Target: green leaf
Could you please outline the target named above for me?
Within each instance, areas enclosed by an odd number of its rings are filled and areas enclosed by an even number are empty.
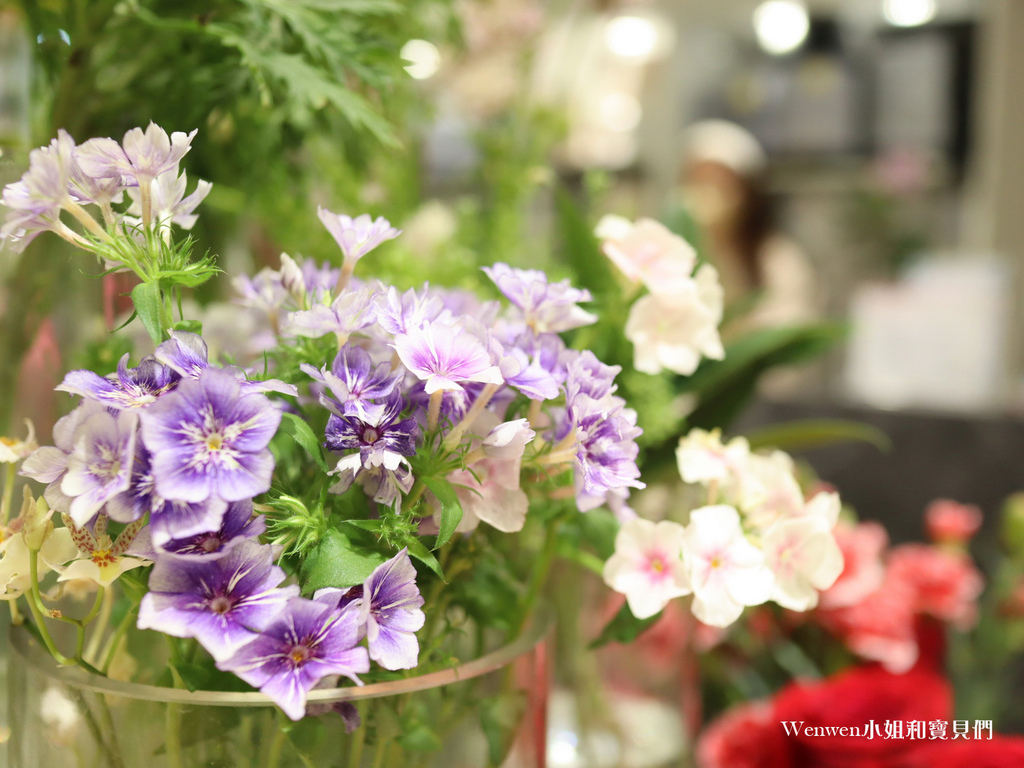
[[[883,452],[889,452],[892,447],[891,440],[883,431],[871,425],[842,419],[807,419],[762,427],[746,435],[752,449],[777,448],[790,452],[825,446],[845,442],[867,442]]]
[[[332,527],[310,552],[303,563],[300,574],[303,594],[308,595],[324,587],[346,588],[363,583],[376,567],[386,561],[387,557],[374,548],[376,543],[360,537],[360,532],[352,531],[353,536]],[[361,536],[368,537],[369,533]]]
[[[202,322],[194,320],[180,320],[171,326],[171,330],[183,331],[202,335]]]
[[[420,479],[435,496],[441,505],[441,518],[439,526],[439,532],[433,549],[439,549],[451,539],[463,516],[463,510],[454,488],[447,479],[436,477],[421,477]]]
[[[206,683],[210,676],[210,670],[208,666],[201,664],[189,663],[181,662],[177,663],[171,662],[170,665],[176,672],[187,689],[191,692],[204,689]]]
[[[131,296],[136,313],[143,323],[152,340],[157,343],[161,343],[164,339],[160,316],[161,312],[161,297],[159,285],[154,283],[141,283],[133,288]]]
[[[298,415],[290,412],[282,412],[281,430],[292,437],[298,445],[304,449],[314,460],[320,469],[327,474],[329,470],[318,439],[307,422]]]
[[[637,619],[630,610],[628,604],[624,604],[618,612],[606,625],[596,640],[591,643],[589,647],[594,650],[612,642],[622,643],[629,643],[654,624],[661,618],[660,613],[646,619]]]
[[[616,279],[608,260],[601,251],[599,243],[588,222],[566,189],[558,188],[555,197],[558,213],[558,222],[564,258],[572,268],[576,277],[574,282],[591,290],[595,295],[610,294],[617,294],[619,289]]]
[[[409,555],[418,560],[425,565],[443,581],[445,581],[443,570],[439,562],[429,549],[418,539],[409,539],[407,544]]]

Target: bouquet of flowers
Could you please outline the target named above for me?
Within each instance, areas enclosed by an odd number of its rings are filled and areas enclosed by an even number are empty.
[[[282,255],[280,267],[237,279],[239,317],[256,315],[264,342],[256,365],[239,364],[243,349],[212,357],[199,321],[182,316],[182,293],[218,273],[212,257],[193,258],[194,240],[179,233],[191,228],[210,185],[201,180],[190,194],[181,163],[195,134],[167,132],[154,124],[128,131],[121,142],[101,137],[77,145],[66,132],[31,155],[31,168],[2,194],[9,213],[1,235],[19,249],[49,231],[94,255],[107,271],[131,271],[139,281],[131,292],[135,313],[152,338],[152,352],[133,364],[126,354],[113,371],[71,370],[58,388],[80,401],[53,429],[53,446],[11,441],[0,562],[0,587],[17,617],[20,598],[33,617],[32,628],[58,664],[107,675],[135,627],[165,634],[169,656],[163,682],[186,688],[238,689],[236,677],[270,697],[292,721],[304,718],[309,691],[346,680],[358,685],[454,664],[456,638],[515,637],[533,615],[555,550],[553,531],[564,521],[605,503],[621,506],[639,481],[636,415],[616,393],[616,373],[587,350],[569,347],[562,335],[597,319],[581,307],[591,295],[542,273],[497,264],[484,270],[506,302],[428,286],[404,291],[354,274],[359,260],[400,233],[383,218],[347,217],[320,208],[319,217],[341,248],[340,266]],[[11,520],[13,472],[19,461],[21,474],[47,486],[38,500],[26,486],[21,514]],[[92,608],[73,618],[51,601],[70,595],[94,594]],[[52,622],[69,625],[71,636],[63,647]]]

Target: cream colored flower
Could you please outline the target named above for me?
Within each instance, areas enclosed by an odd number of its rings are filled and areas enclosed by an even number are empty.
[[[723,359],[725,355],[718,329],[722,317],[723,295],[717,272],[711,265],[705,264],[699,268],[694,278],[681,286],[671,298],[652,293],[642,297],[633,304],[625,328],[625,335],[634,345],[634,365],[638,371],[657,375],[664,369],[683,375],[690,375],[696,370],[702,358]]]
[[[27,436],[23,439],[0,436],[0,463],[16,463],[21,461],[36,450],[38,446],[35,437],[34,424],[26,418],[25,423],[27,427]]]
[[[67,514],[61,517],[77,548],[77,558],[74,554],[63,562],[71,561],[67,565],[54,567],[60,574],[57,581],[88,580],[107,588],[126,571],[151,564],[147,560],[128,556],[124,554],[145,523],[143,518],[128,524],[114,542],[106,532],[107,518],[101,514],[95,521],[93,532],[86,527],[78,528]]]
[[[631,283],[641,282],[653,293],[670,301],[686,291],[697,259],[696,252],[690,244],[658,222],[650,219],[640,219],[635,224],[619,216],[606,216],[598,223],[595,233],[602,241],[602,250]]]

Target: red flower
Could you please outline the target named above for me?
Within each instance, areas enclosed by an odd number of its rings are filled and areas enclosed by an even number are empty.
[[[725,713],[702,732],[696,747],[696,760],[699,768],[788,768],[792,765],[791,746],[774,713],[772,705],[766,701],[738,705]]]
[[[953,713],[951,685],[941,676],[925,668],[915,668],[904,675],[894,675],[879,667],[870,666],[849,669],[828,680],[812,683],[795,683],[782,690],[774,699],[774,717],[783,731],[783,723],[799,724],[799,735],[787,737],[793,751],[793,761],[780,765],[801,768],[894,768],[920,743],[910,738],[884,738],[886,721],[931,720],[949,721]],[[860,729],[861,736],[842,735],[838,732],[806,731],[807,728],[844,727]],[[835,735],[810,735],[823,733]]]
[[[915,631],[916,592],[907,582],[888,583],[859,602],[850,606],[818,613],[818,619],[828,630],[841,639],[851,651],[867,659],[881,662],[889,670],[897,674],[908,670],[917,662],[919,652]]]
[[[919,744],[905,760],[900,764],[899,768],[1019,768],[1024,765],[1024,737],[997,736],[992,739],[944,741],[932,741]]]
[[[854,526],[841,522],[835,529],[835,537],[844,557],[844,569],[835,583],[821,594],[819,605],[823,608],[836,608],[849,606],[860,602],[882,585],[885,575],[883,555],[888,545],[888,536],[884,527],[876,522],[863,522]]]
[[[926,526],[929,538],[938,543],[966,544],[980,529],[983,518],[980,508],[950,500],[941,499],[931,502],[926,511]]]

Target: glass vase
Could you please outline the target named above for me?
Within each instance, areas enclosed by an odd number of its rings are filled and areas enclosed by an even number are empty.
[[[553,622],[549,611],[540,611],[517,639],[454,667],[365,686],[313,690],[308,697],[307,716],[295,724],[283,716],[261,692],[190,691],[109,679],[78,668],[58,667],[37,638],[24,627],[12,627],[9,640],[8,707],[11,733],[5,765],[16,768],[381,768],[385,766],[465,768],[545,768],[548,679],[546,639]]]

